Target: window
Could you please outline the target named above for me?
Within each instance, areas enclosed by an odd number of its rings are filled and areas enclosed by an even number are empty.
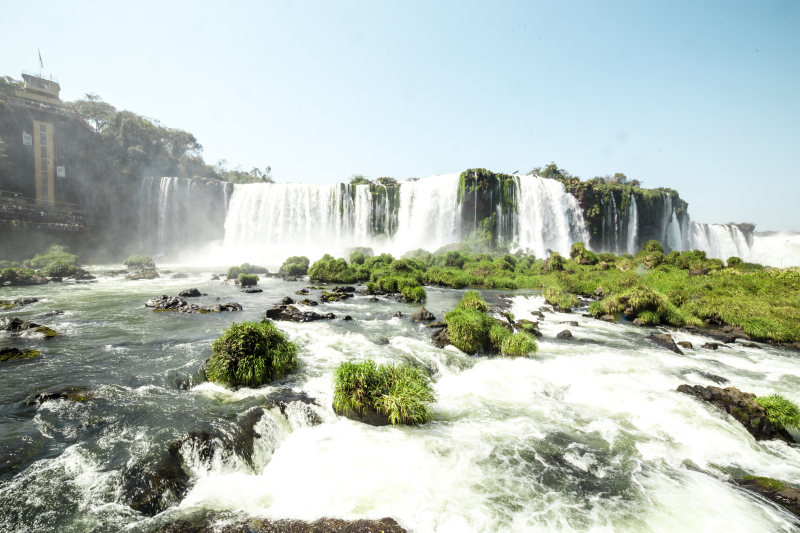
[[[41,162],[42,169],[43,171],[47,171],[49,167],[49,163],[47,159],[42,159]]]
[[[43,158],[47,158],[47,146],[41,146],[41,157]]]
[[[40,124],[40,132],[46,132],[46,125],[44,124]]]
[[[47,144],[47,137],[46,133],[40,133],[40,144],[45,145]]]

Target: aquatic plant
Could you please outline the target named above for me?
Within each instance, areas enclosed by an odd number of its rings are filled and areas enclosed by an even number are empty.
[[[421,369],[405,364],[397,364],[377,365],[372,359],[358,362],[343,362],[335,370],[333,406],[337,413],[353,412],[363,414],[373,411],[387,418],[392,425],[403,424],[420,424],[429,421],[432,416],[428,405],[436,401],[430,377]]]
[[[259,386],[284,376],[296,366],[298,347],[269,321],[233,323],[212,345],[212,355],[206,363],[205,372],[209,381],[231,386]]]
[[[767,418],[776,426],[781,428],[792,427],[800,430],[800,408],[793,402],[776,393],[768,396],[755,398],[755,402],[765,410]]]

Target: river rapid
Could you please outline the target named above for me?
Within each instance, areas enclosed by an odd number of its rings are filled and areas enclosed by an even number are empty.
[[[645,339],[653,330],[546,311],[537,355],[527,359],[469,356],[452,347],[439,349],[430,344],[431,329],[407,319],[417,307],[385,297],[374,303],[364,296],[312,308],[318,313],[334,312],[338,319],[306,323],[276,323],[300,348],[300,368],[280,383],[256,389],[232,390],[200,381],[200,371],[214,341],[233,321],[260,320],[267,308],[310,284],[261,277],[262,293],[246,294],[233,285],[209,279],[216,268],[164,267],[188,274],[188,278],[130,281],[100,274],[111,267],[94,267],[98,281],[0,289],[1,299],[32,295],[41,301],[0,314],[21,317],[56,329],[58,338],[0,336],[0,345],[40,349],[41,358],[0,363],[0,466],[0,532],[149,531],[159,525],[201,512],[272,518],[393,518],[412,532],[574,531],[669,532],[755,532],[800,531],[800,522],[787,512],[737,487],[731,480],[746,475],[769,476],[800,486],[800,448],[778,441],[756,441],[740,424],[722,412],[674,390],[682,383],[712,385],[700,372],[723,376],[739,389],[761,395],[776,392],[800,403],[800,358],[797,353],[766,345],[756,348],[733,344],[715,351],[698,348],[709,339],[673,331],[674,340],[689,340],[696,348],[678,356]],[[207,462],[186,452],[192,479],[186,497],[155,517],[144,516],[127,505],[123,487],[133,465],[164,454],[171,443],[196,430],[230,436],[241,416],[262,405],[272,393],[289,388],[316,399],[314,406],[291,402],[283,414],[276,406],[259,421],[251,464],[233,455]],[[409,362],[431,370],[437,396],[432,423],[417,427],[373,427],[335,415],[331,407],[334,369],[340,362],[365,358],[383,362]],[[175,295],[191,286],[207,294],[192,303],[240,302],[244,311],[203,314],[155,313],[142,304],[160,294]],[[516,319],[528,318],[545,303],[534,291],[505,292]],[[463,291],[429,288],[425,307],[438,316],[455,306]],[[91,399],[34,401],[36,395],[72,386],[86,387]],[[481,291],[491,305],[501,301],[497,292]],[[573,339],[555,339],[562,329],[571,329]]]

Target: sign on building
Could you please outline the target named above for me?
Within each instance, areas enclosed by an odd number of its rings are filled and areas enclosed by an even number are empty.
[[[56,177],[59,178],[65,178],[66,176],[65,170],[65,166],[57,166],[56,169]]]
[[[32,139],[32,135],[29,133],[23,133],[23,144],[26,146],[32,146],[33,142]]]

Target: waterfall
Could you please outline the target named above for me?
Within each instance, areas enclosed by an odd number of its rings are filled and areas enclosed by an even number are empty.
[[[398,254],[418,248],[433,251],[443,246],[460,240],[461,234],[460,222],[461,218],[457,195],[459,174],[455,173],[429,177],[414,181],[403,182],[400,186],[398,221],[398,228],[391,246],[393,253]]]
[[[638,234],[638,211],[635,194],[631,194],[631,202],[629,206],[627,221],[627,252],[634,255],[638,250],[637,238]]]
[[[577,201],[571,194],[567,193],[560,182],[535,176],[521,176],[518,181],[519,190],[518,201],[518,232],[516,240],[521,248],[531,250],[537,257],[545,257],[549,249],[568,255],[572,243],[578,241],[589,242],[589,236],[583,214]]]

